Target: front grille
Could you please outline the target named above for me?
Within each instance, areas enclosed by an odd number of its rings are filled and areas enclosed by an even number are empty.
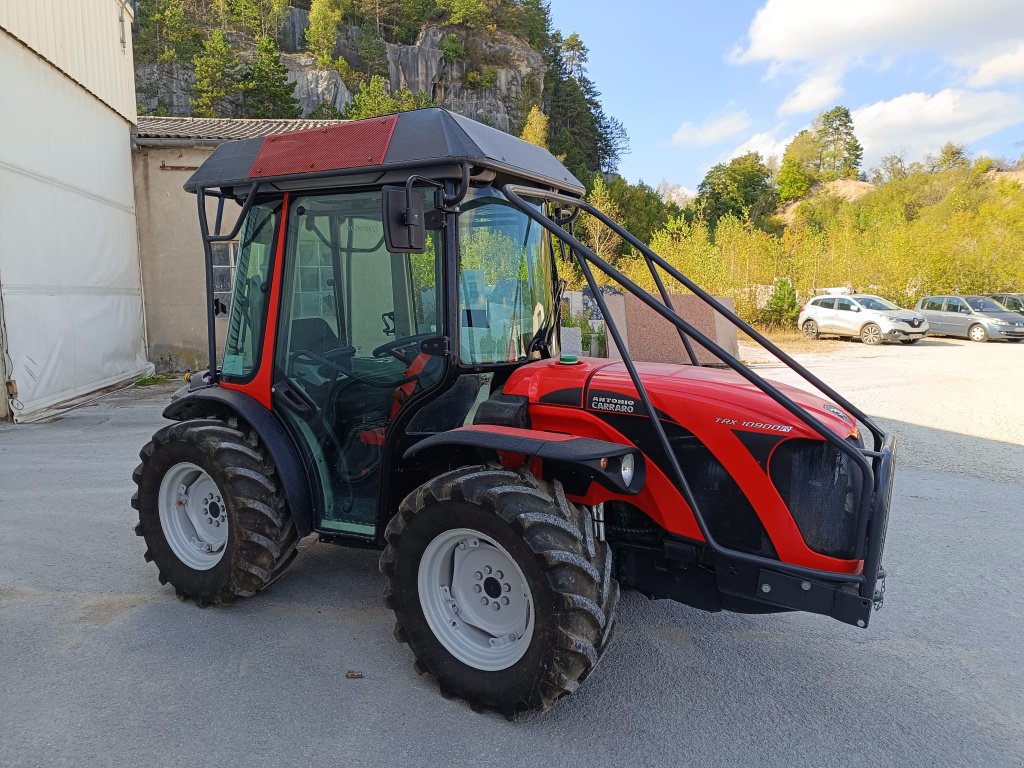
[[[783,442],[774,452],[769,469],[771,480],[789,509],[805,541],[810,548],[822,554],[844,559],[855,559],[859,553],[856,541],[862,473],[860,468],[851,458],[827,441],[804,439],[794,439]]]
[[[910,323],[911,327],[916,328],[920,327],[921,323],[923,322],[919,319],[914,319],[910,321]]]
[[[777,554],[759,517],[747,498],[734,479],[707,447],[702,444],[694,435],[675,436],[670,439],[676,457],[693,492],[699,507],[715,540],[727,548],[777,559]]]

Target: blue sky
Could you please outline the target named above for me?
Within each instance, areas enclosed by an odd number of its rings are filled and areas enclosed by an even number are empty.
[[[589,73],[601,92],[606,111],[624,122],[632,147],[619,167],[626,179],[657,185],[661,179],[694,190],[710,166],[751,149],[780,157],[786,143],[821,111],[840,103],[853,111],[856,132],[865,148],[863,169],[870,170],[882,155],[896,151],[912,162],[951,140],[966,144],[970,152],[1015,160],[1024,153],[1024,0],[730,0],[726,2],[651,0],[551,0],[553,24],[566,35],[577,31],[590,49]]]

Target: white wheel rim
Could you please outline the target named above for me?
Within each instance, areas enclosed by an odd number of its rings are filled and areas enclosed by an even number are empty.
[[[209,474],[195,464],[184,462],[172,466],[163,476],[158,495],[159,519],[165,539],[178,559],[193,570],[207,570],[214,567],[223,557],[228,537],[228,524],[225,505],[220,490]]]
[[[973,340],[978,341],[984,338],[984,331],[978,326],[974,326],[971,330],[970,334]]]
[[[880,337],[880,330],[874,327],[867,327],[863,333],[864,341],[870,344],[878,341]]]
[[[461,528],[443,532],[428,544],[420,561],[418,572],[418,593],[423,614],[435,636],[452,655],[464,664],[483,671],[499,671],[509,668],[521,659],[530,646],[534,630],[535,614],[531,590],[521,570],[509,553],[491,538],[477,531]]]

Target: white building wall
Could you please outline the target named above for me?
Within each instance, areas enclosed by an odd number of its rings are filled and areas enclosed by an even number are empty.
[[[0,2],[8,17],[0,16],[0,102],[6,109],[0,124],[0,294],[6,328],[7,376],[16,381],[19,397],[11,402],[16,420],[26,420],[44,413],[49,406],[147,371],[130,148],[130,123],[124,109],[115,109],[5,31],[12,7],[24,7],[26,2]],[[84,36],[92,29],[87,24],[76,36],[66,28],[79,22],[73,13],[64,19],[54,17],[53,41],[77,39],[82,46],[110,45],[105,36],[93,41]],[[84,5],[112,5],[112,1],[84,0]],[[105,80],[93,79],[91,87],[102,92]],[[117,39],[111,57],[123,56]],[[91,59],[95,73],[103,69]]]

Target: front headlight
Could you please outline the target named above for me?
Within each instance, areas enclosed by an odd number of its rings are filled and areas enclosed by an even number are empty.
[[[1000,318],[992,318],[990,321],[993,325],[1002,326],[1010,325],[1010,323]]]
[[[895,323],[908,322],[903,318],[893,316],[884,316],[885,319],[891,322]]]
[[[620,468],[621,476],[624,484],[628,487],[631,483],[634,476],[635,466],[634,454],[627,454],[622,457]]]

